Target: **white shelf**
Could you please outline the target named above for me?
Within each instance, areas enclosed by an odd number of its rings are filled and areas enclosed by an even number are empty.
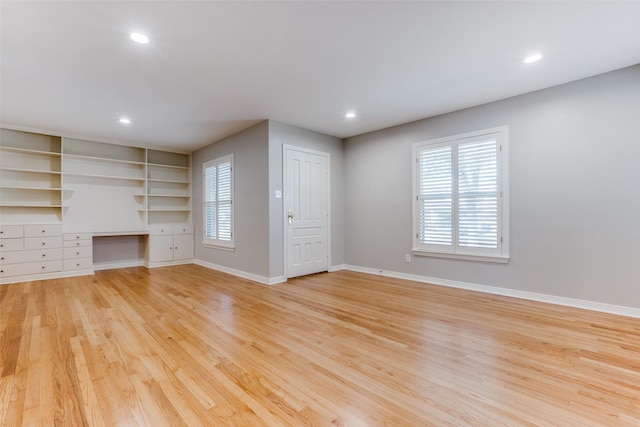
[[[187,171],[191,168],[188,166],[180,166],[164,164],[148,163],[146,164],[150,167],[168,168],[173,169],[183,170],[187,170]]]
[[[143,182],[146,179],[138,177],[131,177],[112,175],[103,175],[84,173],[64,173],[64,177],[86,177],[103,179],[116,180],[120,180],[139,181]]]
[[[63,206],[59,204],[39,204],[15,203],[7,202],[9,203],[1,202],[0,207],[19,208],[60,208]]]
[[[0,145],[0,151],[4,151],[11,152],[31,154],[42,155],[56,157],[61,157],[61,152],[55,152],[38,150],[16,147]]]
[[[148,197],[167,198],[182,198],[189,199],[190,197],[191,196],[186,195],[182,195],[162,194],[147,194]]]
[[[0,167],[0,171],[15,172],[35,173],[42,174],[57,175],[61,175],[61,171],[49,170],[30,169],[24,168],[18,168]]]
[[[39,187],[17,186],[4,186],[0,188],[4,189],[2,190],[15,190],[36,191],[60,191],[63,189],[61,188],[49,188]]]
[[[146,210],[148,211],[146,212],[189,212],[192,210],[189,208],[151,208]]]
[[[143,162],[117,159],[104,157],[88,156],[84,155],[68,154],[64,154],[64,158],[74,159],[94,161],[105,162],[109,162],[126,164],[139,165],[143,166],[146,164]]]
[[[190,181],[173,180],[163,179],[147,179],[148,182],[168,183],[177,184],[190,184]]]

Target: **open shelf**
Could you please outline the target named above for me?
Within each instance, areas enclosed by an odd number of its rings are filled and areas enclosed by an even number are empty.
[[[103,179],[116,180],[122,180],[139,181],[144,182],[145,180],[144,178],[136,177],[130,177],[114,175],[102,175],[87,173],[64,173],[65,177],[83,177]]]
[[[4,224],[45,223],[51,223],[60,222],[62,213],[61,190],[61,137],[4,129],[0,129],[0,216]]]

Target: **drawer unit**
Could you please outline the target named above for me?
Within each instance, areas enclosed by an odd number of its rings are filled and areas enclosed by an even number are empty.
[[[0,239],[0,252],[7,251],[18,251],[24,249],[24,239],[20,238],[16,238],[12,239]]]
[[[89,270],[93,269],[93,245],[92,235],[87,233],[65,233],[63,237],[64,253],[64,260],[63,267],[65,271]]]
[[[0,278],[8,278],[12,281],[20,281],[20,276],[26,276],[24,280],[36,280],[41,274],[43,278],[51,277],[50,273],[56,273],[62,271],[62,262],[63,258],[61,224],[27,224],[25,225],[16,225],[2,226],[2,239],[0,239]]]
[[[62,240],[61,236],[52,236],[50,237],[33,237],[24,239],[24,248],[27,250],[34,249],[53,248],[57,248],[62,247]]]
[[[172,235],[174,226],[170,225],[153,225],[149,227],[149,234],[152,235]]]
[[[33,262],[55,260],[62,259],[62,249],[58,248],[59,249],[51,249],[29,250],[18,251],[2,252],[0,255],[0,261],[4,264],[26,263]]]
[[[183,225],[177,225],[173,226],[173,234],[193,234],[194,232],[194,228],[193,224],[187,224]]]
[[[88,233],[75,233],[73,234],[65,234],[64,233],[63,238],[65,242],[70,241],[80,241],[87,240],[91,241],[92,237],[92,235]]]
[[[65,248],[76,247],[91,247],[92,245],[92,240],[90,239],[88,240],[64,240],[63,244]]]
[[[62,260],[55,260],[53,261],[47,261],[27,263],[8,264],[0,266],[0,277],[5,277],[29,275],[57,272],[62,271]]]
[[[80,258],[76,259],[64,259],[64,271],[81,270],[89,270],[93,268],[93,263],[92,258]]]
[[[9,238],[23,238],[23,225],[0,225],[0,239]]]
[[[28,238],[28,237],[51,236],[60,236],[62,233],[61,226],[56,224],[47,224],[43,225],[24,225],[24,237]]]
[[[88,258],[92,257],[92,246],[82,246],[78,247],[64,247],[64,259]]]

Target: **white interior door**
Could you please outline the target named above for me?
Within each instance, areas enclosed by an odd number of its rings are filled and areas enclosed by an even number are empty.
[[[285,147],[285,206],[287,277],[293,277],[320,272],[328,270],[328,241],[329,203],[328,184],[329,180],[328,167],[328,154],[291,147]]]

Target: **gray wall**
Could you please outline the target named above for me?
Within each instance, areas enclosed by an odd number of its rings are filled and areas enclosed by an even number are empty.
[[[275,190],[283,190],[283,145],[290,145],[330,153],[330,173],[331,179],[330,188],[331,228],[330,232],[331,246],[331,254],[330,265],[344,264],[344,198],[343,185],[344,181],[343,148],[342,140],[334,137],[281,123],[271,120],[269,124],[269,175],[270,213],[270,264],[272,277],[284,275],[284,211],[283,205],[284,199],[278,199],[274,198]]]
[[[284,275],[284,245],[283,198],[275,199],[275,190],[283,190],[283,174],[282,161],[284,144],[307,148],[330,153],[331,167],[331,253],[333,265],[344,263],[343,221],[344,213],[342,143],[341,139],[272,121],[264,121],[250,128],[194,152],[192,156],[193,183],[192,188],[193,218],[195,226],[195,259],[271,279],[280,278]],[[203,229],[203,196],[202,167],[205,162],[229,154],[234,154],[234,228],[235,252],[204,247],[202,243]]]
[[[352,138],[345,140],[345,263],[352,265],[619,305],[640,308],[640,65],[537,92]],[[405,263],[405,255],[411,250],[411,143],[419,141],[493,127],[508,124],[510,133],[510,182],[511,260],[507,265],[413,256],[412,263]]]
[[[195,231],[195,259],[269,278],[269,236],[268,163],[268,147],[269,129],[268,122],[264,121],[250,128],[198,150],[192,154],[192,194],[193,216]],[[234,234],[235,252],[204,247],[202,243],[203,239],[203,164],[208,161],[229,154],[234,154]]]

